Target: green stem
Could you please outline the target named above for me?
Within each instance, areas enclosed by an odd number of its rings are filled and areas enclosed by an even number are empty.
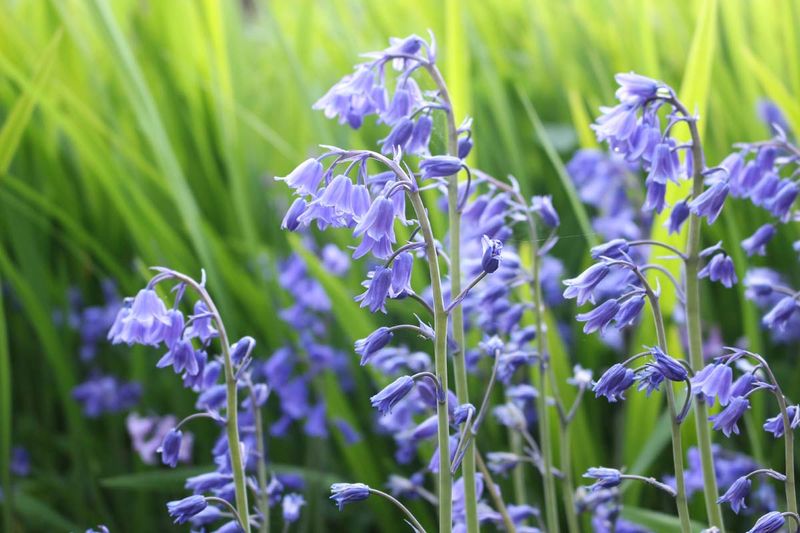
[[[267,483],[266,454],[264,442],[264,436],[262,414],[261,409],[257,406],[256,401],[251,389],[251,395],[252,407],[254,414],[258,456],[258,464],[257,468],[258,484],[259,491],[258,496],[258,503],[259,509],[262,515],[262,521],[259,529],[261,533],[269,533],[270,529],[270,512],[269,497],[267,493]]]
[[[461,293],[460,240],[461,214],[459,210],[458,175],[454,174],[448,178],[448,206],[450,274],[451,293],[452,297]],[[452,357],[455,381],[455,390],[459,403],[469,403],[467,372],[464,357],[464,327],[462,306],[458,305],[451,311],[452,333],[455,346]],[[468,533],[475,533],[479,531],[475,477],[475,441],[471,438],[467,445],[461,465],[464,482],[466,524]],[[447,137],[447,154],[453,156],[458,156],[458,137],[452,105],[446,83],[436,65],[430,65],[427,69],[438,89],[440,98],[446,107]]]
[[[369,492],[384,498],[393,504],[405,514],[410,524],[418,533],[426,533],[424,529],[411,511],[398,500],[392,496],[382,491],[370,487]]]
[[[247,489],[238,429],[238,413],[237,384],[230,353],[229,338],[216,305],[204,287],[191,278],[176,272],[172,272],[171,276],[191,286],[198,294],[206,306],[214,321],[218,331],[224,365],[224,372],[227,396],[226,415],[226,427],[235,491],[236,509],[245,533],[250,533],[249,511]]]
[[[516,533],[516,527],[508,512],[506,505],[501,496],[496,489],[496,485],[480,454],[475,453],[476,463],[486,481],[485,485],[490,496],[503,520],[506,531],[510,533]],[[516,469],[521,471],[521,468]]]
[[[560,458],[560,465],[564,478],[562,482],[562,498],[567,520],[568,531],[571,533],[576,533],[580,532],[580,528],[574,502],[574,489],[572,477],[571,450],[569,426],[569,421],[561,420],[559,424]]]
[[[698,277],[700,258],[701,218],[694,214],[690,214],[685,269],[685,304],[688,335],[689,362],[693,372],[698,372],[704,365],[702,350],[702,335],[700,309],[700,297]],[[725,529],[720,506],[717,503],[718,489],[711,445],[712,440],[708,420],[707,406],[701,395],[696,396],[695,417],[696,429],[704,482],[703,486],[706,509],[710,526],[716,526],[723,533]],[[695,199],[703,192],[704,182],[702,173],[704,155],[698,129],[694,120],[688,122],[692,143],[693,171],[692,195]],[[686,118],[691,116],[682,104],[675,98],[671,101]]]
[[[408,193],[417,217],[426,246],[426,251],[430,274],[433,300],[435,343],[434,355],[435,365],[435,373],[444,391],[448,391],[447,354],[447,331],[448,317],[443,305],[441,278],[435,241],[429,220],[419,192],[415,190]],[[447,402],[447,393],[437,405],[439,457],[438,491],[439,503],[439,532],[450,533],[452,526],[452,477],[450,472],[449,437],[449,424]],[[396,165],[392,164],[393,170],[404,174]]]
[[[555,484],[553,473],[552,443],[551,439],[549,415],[547,403],[547,378],[549,363],[545,339],[546,335],[543,318],[544,309],[541,294],[540,267],[539,249],[535,222],[532,216],[528,211],[527,218],[530,234],[532,280],[530,284],[535,312],[536,340],[540,361],[539,370],[537,375],[539,392],[537,399],[537,409],[542,457],[544,469],[543,478],[546,514],[545,523],[548,531],[559,531],[559,520]],[[564,476],[569,477],[572,472],[564,471]],[[569,494],[570,501],[573,496]]]
[[[682,533],[691,533],[691,528],[685,483],[681,429],[677,419],[673,386],[669,380],[665,380],[664,386],[667,398],[668,407],[670,414],[672,451],[676,483],[676,504],[681,525]],[[658,300],[645,278],[640,274],[648,298],[650,302],[656,328],[658,342],[659,346],[664,353],[668,353],[667,340],[663,318]]]
[[[778,382],[774,374],[768,364],[761,356],[748,352],[752,356],[758,360],[762,368],[767,374],[771,383],[774,387],[773,392],[778,402],[784,429],[785,457],[785,490],[787,502],[787,511],[797,514],[797,500],[795,483],[794,448],[794,437],[790,417],[788,413],[786,399]]]

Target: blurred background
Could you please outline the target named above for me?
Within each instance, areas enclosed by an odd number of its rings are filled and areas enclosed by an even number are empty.
[[[767,97],[780,106],[797,132],[800,121],[800,6],[793,0],[658,1],[638,0],[291,1],[241,0],[5,0],[0,3],[0,459],[4,493],[13,492],[14,517],[3,524],[12,531],[78,531],[103,522],[115,531],[169,531],[164,502],[182,495],[185,476],[205,470],[215,432],[196,425],[193,460],[175,470],[145,463],[133,449],[126,427],[127,413],[186,416],[195,400],[171,372],[156,371],[154,350],[112,347],[81,325],[82,312],[99,313],[118,296],[134,294],[149,276],[148,266],[163,265],[198,276],[202,267],[232,334],[256,337],[258,357],[267,357],[292,334],[276,316],[288,298],[277,282],[276,263],[300,245],[279,230],[289,191],[271,178],[285,174],[324,144],[371,148],[384,133],[371,124],[355,132],[311,111],[311,105],[359,60],[359,53],[384,48],[389,37],[435,32],[442,69],[453,93],[456,116],[474,116],[475,147],[472,164],[498,176],[516,175],[527,194],[552,194],[562,217],[561,240],[555,251],[570,278],[584,267],[591,235],[581,229],[579,213],[566,197],[564,166],[576,149],[596,146],[590,126],[599,106],[613,102],[614,73],[632,70],[668,82],[701,115],[707,152],[713,164],[730,152],[732,143],[769,137],[756,114],[756,102]],[[372,433],[368,395],[377,388],[350,357],[364,393],[345,397],[334,379],[320,379],[319,390],[330,411],[347,420],[363,435],[359,444],[306,436],[300,427],[270,441],[270,459],[276,470],[304,474],[307,504],[298,530],[404,530],[389,508],[372,505],[339,513],[326,498],[330,481],[366,481],[381,485],[396,468],[389,438]],[[621,464],[658,477],[669,470],[668,436],[658,423],[658,404],[632,400],[612,410],[605,402],[588,401],[574,441],[577,473],[594,464]],[[707,320],[728,344],[747,333],[751,346],[777,360],[789,395],[800,396],[796,344],[776,344],[759,330],[760,313],[736,290],[705,289]],[[334,306],[332,342],[349,354],[354,340],[381,320],[355,310],[349,296],[358,292],[361,274],[335,278],[319,273]],[[93,417],[75,397],[75,386],[102,375],[114,375],[113,390],[135,382],[130,401]],[[768,219],[763,212],[743,203],[726,211],[704,240],[738,241]],[[599,371],[617,356],[596,339],[577,335],[567,346],[570,360]],[[771,249],[769,264],[797,283],[796,224],[789,224]],[[782,453],[758,428],[740,441],[748,453],[766,461]],[[671,507],[650,494],[629,490],[626,509]],[[650,528],[670,530],[658,516],[648,515]],[[741,279],[750,262],[734,255]],[[537,480],[530,476],[531,498],[537,498]],[[426,521],[434,515],[418,506]]]

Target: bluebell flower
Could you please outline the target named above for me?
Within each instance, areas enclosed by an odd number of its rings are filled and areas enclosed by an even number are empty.
[[[798,303],[796,298],[792,296],[785,296],[763,317],[763,322],[769,329],[783,330],[789,322],[795,312],[798,308]]]
[[[210,340],[217,337],[218,333],[212,323],[212,318],[204,302],[198,300],[193,307],[192,323],[186,329],[185,338],[198,338],[203,344],[207,344]]]
[[[174,520],[175,524],[181,524],[186,522],[191,518],[205,509],[208,505],[206,499],[200,495],[193,495],[180,500],[167,502],[167,506],[169,514]]]
[[[655,360],[653,364],[658,370],[662,374],[669,380],[678,382],[685,381],[688,377],[688,372],[684,366],[680,364],[677,360],[664,353],[658,346],[650,348],[649,352]]]
[[[499,423],[509,428],[519,430],[527,428],[527,423],[523,412],[513,403],[507,403],[493,408],[493,414]]]
[[[306,503],[302,495],[294,493],[290,493],[285,495],[282,500],[282,512],[283,520],[287,523],[293,523],[299,519],[301,509]]]
[[[413,263],[413,255],[408,252],[403,252],[396,257],[393,263],[392,270],[392,279],[390,295],[393,298],[399,297],[412,291],[410,283],[411,279]]]
[[[619,399],[624,399],[624,393],[634,382],[634,372],[630,369],[618,363],[617,363],[604,372],[599,379],[593,386],[596,397],[605,396],[609,402],[615,402]]]
[[[171,324],[164,303],[152,289],[142,289],[137,294],[129,307],[123,307],[119,312],[109,332],[109,338],[113,344],[125,343],[129,345],[134,344],[140,344],[157,346],[163,341],[165,328]]]
[[[428,153],[428,148],[432,131],[433,123],[432,118],[426,113],[419,117],[414,125],[411,137],[405,145],[405,151],[411,154],[422,155]]]
[[[487,466],[492,472],[499,474],[505,474],[517,466],[520,462],[520,458],[517,454],[506,452],[490,452],[486,454]]]
[[[631,102],[641,104],[655,97],[659,88],[663,86],[662,82],[631,72],[629,73],[620,73],[615,75],[615,79],[620,86],[615,93],[616,98],[622,102]]]
[[[640,391],[644,390],[648,398],[654,391],[659,390],[662,383],[664,382],[665,378],[664,374],[654,365],[647,365],[645,368],[637,373],[635,378],[639,383],[636,389]]]
[[[183,339],[175,343],[172,347],[158,362],[156,366],[162,368],[169,366],[173,367],[175,373],[180,373],[185,370],[188,375],[192,376],[196,376],[200,369],[195,354],[195,350],[190,340]]]
[[[72,391],[73,398],[81,404],[83,414],[90,418],[95,418],[105,413],[115,413],[129,409],[139,402],[142,391],[141,385],[136,382],[122,382],[112,375],[97,375],[91,377],[86,381],[76,386]]]
[[[281,223],[281,229],[292,231],[296,230],[302,225],[298,219],[305,212],[307,205],[306,201],[302,198],[296,198],[287,211]]]
[[[367,485],[360,483],[336,483],[331,486],[331,497],[337,504],[340,511],[342,510],[345,504],[351,503],[364,500],[368,498],[370,494],[370,490]]]
[[[666,206],[666,185],[657,181],[648,178],[646,181],[646,196],[644,205],[641,207],[646,211],[653,211],[660,214]]]
[[[567,287],[563,294],[564,298],[576,298],[578,305],[582,305],[587,301],[593,301],[592,293],[597,286],[607,275],[609,271],[609,267],[602,263],[592,265],[588,268],[576,278],[567,279],[563,282]]]
[[[645,304],[645,295],[643,294],[632,296],[624,300],[619,306],[617,313],[614,318],[616,328],[623,328],[632,325],[638,318]]]
[[[462,160],[457,157],[446,155],[439,155],[426,158],[420,162],[421,179],[441,178],[450,176],[459,172],[463,164]]]
[[[781,179],[779,175],[773,171],[769,171],[761,177],[757,184],[749,191],[749,199],[756,205],[762,207],[767,207],[770,202],[775,198],[781,185]]]
[[[758,117],[769,127],[773,135],[777,134],[781,132],[788,133],[792,131],[781,109],[771,100],[761,98],[757,103],[756,108]]]
[[[729,503],[734,513],[738,514],[741,509],[747,507],[745,503],[745,498],[749,495],[752,483],[748,477],[744,476],[737,479],[717,501],[718,504],[725,503]]]
[[[434,437],[437,433],[438,427],[438,418],[436,414],[434,414],[423,421],[409,431],[407,436],[414,443]]]
[[[14,446],[11,451],[9,470],[13,475],[20,477],[27,477],[30,473],[31,469],[29,452],[24,448],[20,446]]]
[[[591,248],[590,253],[591,257],[596,260],[602,257],[605,257],[611,259],[617,259],[628,253],[629,247],[627,239],[617,238]]]
[[[552,203],[552,196],[548,195],[543,195],[541,196],[533,196],[531,200],[531,211],[537,213],[548,227],[555,228],[559,226],[560,222],[559,216]]]
[[[354,298],[356,301],[361,302],[360,307],[368,307],[373,314],[379,310],[385,313],[385,302],[389,295],[392,279],[392,269],[378,265],[372,272],[372,277],[361,284],[366,287],[366,291]]]
[[[780,412],[775,416],[767,419],[763,426],[764,430],[770,433],[772,433],[775,438],[781,438],[785,433],[785,426],[783,422],[782,414]],[[800,424],[800,408],[796,405],[787,406],[787,412],[790,422],[790,427],[795,430]]]
[[[169,325],[165,326],[163,333],[163,340],[167,347],[171,349],[182,337],[185,324],[183,315],[178,309],[171,309],[167,311],[167,317],[169,321]]]
[[[230,347],[230,355],[231,359],[234,364],[240,364],[249,357],[256,344],[255,340],[249,336],[244,336],[232,345]]]
[[[734,397],[726,407],[719,413],[709,417],[709,421],[714,422],[713,429],[722,431],[727,438],[732,433],[739,434],[738,422],[741,417],[750,407],[750,403],[748,399],[743,397]]]
[[[767,243],[773,238],[776,233],[775,228],[773,224],[764,224],[756,230],[756,232],[745,240],[743,240],[741,244],[748,256],[759,255],[763,256],[766,252],[765,248]]]
[[[721,253],[713,256],[709,262],[705,266],[697,275],[701,279],[707,277],[712,281],[719,281],[725,287],[730,288],[736,283],[738,279],[735,272],[735,268],[731,259],[726,253]]]
[[[583,328],[584,333],[589,334],[598,331],[603,332],[617,315],[620,308],[619,303],[614,299],[609,299],[587,313],[581,313],[576,316],[576,320],[586,323]]]
[[[391,252],[391,244],[396,240],[393,227],[394,219],[394,205],[391,200],[381,196],[375,199],[366,214],[356,226],[353,232],[354,237],[364,236],[362,242],[353,254],[353,258],[358,258],[370,252],[379,259],[386,259]]]
[[[592,126],[596,133],[599,141],[607,140],[614,146],[621,145],[633,135],[636,129],[637,123],[637,119],[638,103],[629,103],[625,102],[613,107],[600,107],[602,114]]]
[[[378,140],[381,147],[381,152],[390,155],[396,150],[403,149],[411,139],[414,128],[414,123],[408,117],[401,117],[393,126],[388,135],[384,139]]]
[[[654,147],[650,171],[647,178],[648,182],[656,184],[665,185],[669,181],[678,182],[679,162],[676,152],[673,149],[673,142],[665,141],[658,144]]]
[[[759,518],[751,529],[746,533],[775,533],[781,530],[785,524],[785,518],[779,511],[772,511]]]
[[[183,433],[180,430],[172,429],[165,435],[159,450],[157,451],[161,454],[163,464],[167,465],[173,468],[177,466],[181,447],[181,441]]]
[[[781,181],[779,188],[771,199],[767,202],[765,206],[772,214],[783,222],[788,222],[790,218],[790,211],[800,193],[800,189],[794,181],[786,179]]]
[[[466,421],[470,414],[474,416],[476,412],[475,407],[470,403],[466,403],[459,405],[453,409],[451,423],[457,426],[462,424]]]
[[[467,158],[473,147],[473,140],[470,136],[459,138],[457,148],[458,157],[463,160],[463,159]]]
[[[409,376],[401,376],[385,387],[377,394],[371,397],[371,402],[372,406],[378,409],[379,413],[384,414],[391,412],[392,408],[410,392],[414,387],[414,380]]]
[[[712,364],[707,366],[696,373],[691,380],[693,392],[697,395],[704,395],[712,405],[715,398],[719,398],[721,405],[727,405],[731,399],[732,377],[733,375],[732,370],[728,365],[722,364]]]
[[[748,373],[743,374],[733,382],[731,389],[731,397],[744,396],[750,392],[759,381],[753,374],[748,372]]]
[[[370,334],[368,337],[355,341],[355,352],[361,356],[360,365],[364,366],[374,354],[387,345],[393,339],[393,334],[388,327],[380,327]]]
[[[199,395],[195,405],[198,409],[207,410],[219,410],[224,406],[226,399],[227,391],[224,384],[218,384],[210,387],[205,390]]]
[[[501,241],[489,238],[485,234],[482,238],[482,250],[481,267],[484,272],[489,273],[496,272],[500,265],[501,255],[503,245]]]
[[[682,225],[688,218],[691,212],[689,206],[685,200],[682,200],[675,203],[668,219],[664,226],[667,227],[669,234],[680,232]]]
[[[361,441],[361,435],[345,420],[341,418],[337,418],[333,420],[333,423],[337,428],[341,434],[345,444],[349,445],[357,443]]]
[[[705,216],[711,225],[719,215],[729,192],[729,184],[725,181],[718,181],[712,185],[689,203],[690,210],[697,216]]]
[[[534,353],[519,351],[513,351],[515,352],[500,354],[497,366],[497,377],[499,381],[505,384],[509,384],[513,375],[521,366],[529,364],[535,361],[536,357]]]
[[[210,472],[190,477],[186,480],[185,487],[186,489],[191,490],[196,494],[201,494],[205,492],[220,488],[228,484],[232,481],[232,474],[224,474],[217,472]]]
[[[611,488],[619,486],[621,482],[621,473],[619,470],[605,467],[590,467],[583,476],[584,477],[598,480],[591,486],[591,490],[594,491],[605,488]]]
[[[388,107],[384,113],[381,113],[381,119],[391,127],[409,116],[416,103],[419,98],[419,89],[415,81],[411,78],[404,78],[399,80],[393,97]]]
[[[275,180],[285,181],[288,186],[296,191],[300,195],[310,195],[314,196],[322,180],[324,173],[323,165],[317,159],[311,158],[306,160],[296,167],[291,173],[284,177],[276,177]]]

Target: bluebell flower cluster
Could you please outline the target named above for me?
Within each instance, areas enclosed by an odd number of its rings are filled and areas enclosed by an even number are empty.
[[[192,436],[184,426],[196,419],[206,419],[221,427],[221,433],[212,449],[215,471],[188,478],[185,487],[194,494],[167,504],[168,512],[176,523],[192,522],[193,527],[203,529],[216,522],[223,521],[222,530],[249,531],[250,525],[268,519],[269,506],[282,505],[285,523],[296,521],[303,498],[293,493],[283,494],[283,484],[275,478],[267,485],[267,461],[261,418],[261,409],[271,393],[264,365],[255,364],[253,356],[255,340],[246,336],[232,343],[227,336],[222,320],[202,281],[198,282],[176,271],[159,268],[150,283],[132,299],[126,300],[109,329],[108,336],[113,343],[140,344],[159,347],[166,351],[155,366],[162,368],[169,367],[180,376],[183,386],[197,393],[197,412],[178,422],[174,417],[143,417],[133,414],[128,417],[127,426],[135,449],[146,463],[152,463],[158,455],[162,463],[173,468],[181,461],[189,460]],[[173,282],[174,304],[169,309],[157,290],[169,282]],[[185,316],[181,308],[190,293],[198,295],[190,314]],[[252,513],[247,500],[248,490],[256,494],[256,511]],[[220,356],[213,355],[215,340],[220,342]]]

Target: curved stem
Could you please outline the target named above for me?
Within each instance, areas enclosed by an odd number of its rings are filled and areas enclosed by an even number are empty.
[[[788,414],[786,399],[774,374],[769,366],[764,359],[760,356],[751,352],[745,352],[760,363],[763,369],[767,374],[771,383],[774,387],[772,390],[778,402],[784,427],[785,461],[785,488],[787,503],[787,510],[792,513],[797,514],[798,510],[795,481],[794,451],[794,432],[791,426],[791,420]]]
[[[408,508],[404,506],[401,502],[392,496],[382,491],[370,487],[369,492],[384,498],[391,502],[403,512],[412,526],[420,533],[425,533],[425,530]]]
[[[435,373],[443,390],[448,391],[447,352],[447,336],[448,316],[444,308],[440,273],[435,241],[427,214],[419,192],[411,191],[409,195],[423,234],[429,267],[433,300],[434,328],[435,336],[434,345]],[[452,477],[448,466],[450,462],[449,447],[449,424],[447,395],[445,393],[443,399],[437,403],[437,412],[438,424],[437,437],[439,448],[438,496],[440,501],[439,510],[439,532],[450,533],[452,526]],[[400,168],[393,163],[396,174]]]
[[[448,176],[448,221],[450,266],[449,268],[451,295],[461,293],[461,255],[460,251],[461,237],[460,229],[461,223],[460,200],[458,193],[458,174]],[[463,307],[457,306],[451,313],[453,339],[455,346],[452,356],[454,371],[456,395],[460,403],[469,403],[469,398],[465,354]],[[475,482],[475,463],[474,442],[468,442],[462,461],[462,474],[464,478],[466,523],[468,533],[475,533],[479,531]],[[447,127],[447,154],[453,156],[458,156],[458,134],[452,104],[447,86],[438,68],[432,63],[425,66],[438,91],[444,105]],[[463,201],[467,198],[469,192],[467,189]]]
[[[220,504],[226,507],[232,514],[242,529],[242,530],[246,530],[245,525],[240,515],[235,507],[229,502],[225,499],[213,496],[207,496],[203,498],[208,502]],[[249,523],[248,528],[249,530]]]
[[[673,387],[671,381],[665,380],[664,384],[670,417],[673,461],[674,465],[676,484],[676,504],[683,533],[691,533],[691,528],[685,484],[685,478],[683,460],[682,439],[676,409]],[[646,293],[651,305],[654,320],[656,328],[658,343],[660,348],[664,353],[668,353],[666,333],[663,318],[658,300],[644,276],[641,276]]]
[[[258,493],[257,497],[259,510],[262,514],[262,518],[259,530],[262,533],[269,533],[270,529],[270,512],[269,497],[267,490],[266,452],[265,447],[262,414],[261,409],[258,407],[253,390],[252,384],[250,384],[250,392],[251,406],[255,421],[255,430],[257,443],[258,461],[257,467],[258,489]]]
[[[218,309],[204,286],[198,283],[193,279],[179,272],[169,271],[168,277],[180,280],[185,283],[196,291],[212,316],[218,331],[224,365],[224,372],[226,388],[226,427],[230,457],[235,489],[235,496],[237,515],[245,533],[250,533],[248,497],[238,429],[238,414],[237,383],[231,358],[229,339]]]
[[[505,504],[497,490],[490,472],[486,466],[480,454],[476,451],[475,456],[476,464],[483,475],[486,481],[485,485],[498,511],[502,517],[506,531],[510,533],[516,533],[516,527],[511,519]]]
[[[686,260],[686,255],[675,247],[666,243],[660,241],[645,239],[639,240],[631,241],[627,244],[630,246],[635,246],[646,245],[659,246],[673,252],[680,258]]]
[[[676,497],[676,491],[669,486],[656,480],[655,478],[636,475],[628,474],[624,474],[620,476],[621,479],[625,479],[641,481],[649,484],[667,493],[673,497]]]
[[[700,298],[698,274],[700,261],[701,218],[692,213],[689,218],[689,223],[685,264],[685,311],[688,335],[689,361],[694,372],[698,372],[704,365],[702,350],[702,335],[700,309]],[[704,481],[703,486],[706,509],[710,525],[718,527],[722,533],[725,532],[721,509],[718,503],[718,489],[711,445],[711,432],[707,421],[708,417],[707,406],[702,396],[696,396],[696,411],[695,422]],[[693,173],[692,194],[695,199],[703,192],[704,180],[702,173],[704,154],[697,126],[694,120],[687,121],[692,141],[692,155]],[[684,105],[673,96],[670,101],[680,113],[687,117],[692,117]]]
[[[580,532],[577,513],[575,509],[574,496],[574,488],[572,474],[570,432],[569,423],[574,415],[574,410],[579,403],[579,399],[583,392],[582,388],[566,420],[559,420],[560,462],[560,469],[564,476],[562,483],[562,496],[564,508],[567,520],[568,531],[575,533]]]
[[[531,245],[531,261],[532,279],[530,285],[531,294],[535,311],[536,340],[540,363],[538,375],[539,394],[537,398],[537,409],[543,465],[543,478],[546,514],[545,521],[548,531],[559,531],[558,509],[555,492],[555,479],[553,473],[552,442],[550,432],[550,425],[547,402],[547,383],[549,363],[549,357],[547,353],[546,338],[543,316],[544,309],[541,294],[540,265],[539,249],[535,222],[531,213],[526,209],[526,217],[529,228]],[[554,397],[560,413],[564,412],[557,391],[555,378],[550,367],[549,377],[554,391]],[[564,500],[572,500],[573,496],[571,492],[564,495]],[[572,471],[564,471],[563,476],[571,478]],[[563,490],[572,485],[571,481],[562,485]],[[515,191],[515,195],[524,203],[520,193]],[[570,505],[568,509],[572,509],[575,505]]]

